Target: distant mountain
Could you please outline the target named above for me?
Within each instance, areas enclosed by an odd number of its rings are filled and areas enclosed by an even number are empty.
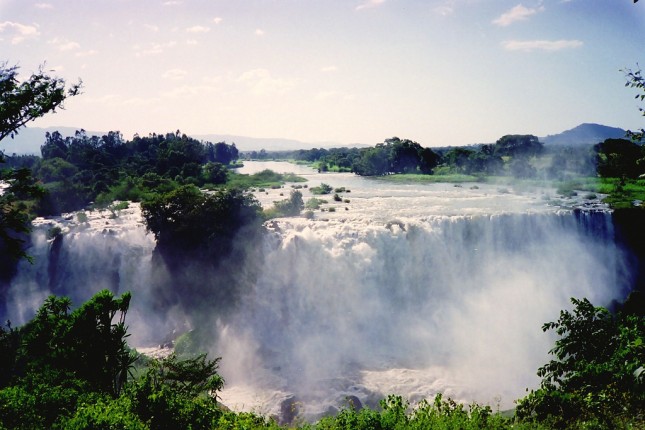
[[[355,147],[366,146],[358,144],[344,145],[334,142],[304,142],[296,140],[280,138],[259,138],[222,134],[189,135],[198,140],[215,143],[222,142],[229,144],[235,143],[237,148],[241,151],[258,151],[262,149],[269,151],[288,151],[301,149],[342,147],[347,146]],[[45,136],[47,132],[51,133],[57,131],[61,133],[63,137],[73,136],[80,128],[66,127],[49,127],[45,128],[33,127],[20,129],[18,134],[12,139],[8,137],[0,141],[0,150],[9,155],[14,154],[31,154],[40,155],[40,147],[45,143]],[[96,135],[100,136],[108,132],[102,131],[86,131],[88,136]],[[124,135],[125,140],[132,138]]]
[[[625,138],[627,131],[621,128],[611,127],[603,125],[591,123],[584,123],[572,129],[557,134],[539,138],[545,145],[569,145],[573,146],[586,145],[593,145],[604,141],[609,138]]]
[[[193,138],[213,143],[222,142],[229,144],[235,143],[236,147],[241,151],[257,151],[264,149],[267,151],[289,151],[301,149],[322,148],[337,148],[345,146],[362,146],[360,145],[345,145],[333,142],[314,142],[316,143],[298,141],[298,140],[279,138],[258,138],[234,135],[218,134],[205,134],[203,135],[191,135]]]
[[[63,137],[74,136],[75,132],[81,128],[65,127],[49,127],[45,128],[33,127],[21,128],[17,135],[12,139],[8,137],[0,141],[0,151],[3,151],[6,155],[17,154],[22,155],[26,154],[31,155],[41,155],[40,148],[45,142],[45,136],[47,132],[52,133],[56,131],[60,132]],[[106,134],[106,132],[85,131],[89,136]]]

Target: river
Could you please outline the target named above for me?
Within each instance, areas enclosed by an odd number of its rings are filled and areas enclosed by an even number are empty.
[[[223,319],[210,311],[208,326],[213,338],[209,353],[222,357],[221,370],[227,384],[221,395],[223,403],[236,410],[250,410],[289,421],[291,413],[309,421],[338,410],[348,398],[373,407],[386,394],[401,394],[413,402],[441,393],[467,403],[475,401],[506,409],[538,383],[537,368],[545,363],[555,338],[541,330],[543,323],[557,319],[560,309],[570,307],[570,297],[586,297],[598,305],[622,298],[629,287],[621,249],[615,243],[611,213],[595,202],[580,197],[563,201],[549,186],[503,185],[475,183],[401,184],[378,178],[366,178],[347,173],[319,173],[310,168],[281,162],[246,162],[240,173],[251,173],[268,168],[280,172],[293,172],[308,179],[306,183],[287,184],[282,188],[254,192],[265,208],[289,196],[293,186],[300,185],[305,201],[314,197],[309,188],[325,183],[346,190],[338,203],[329,195],[315,197],[329,200],[309,218],[299,217],[269,220],[262,243],[247,244],[263,256],[247,263],[254,265],[253,285],[244,291],[240,307]],[[128,316],[133,345],[148,346],[165,332],[188,329],[195,316],[180,306],[160,313],[152,258],[155,237],[147,233],[137,204],[123,211],[87,211],[83,220],[73,214],[36,221],[32,236],[34,264],[23,262],[7,293],[8,316],[16,325],[27,321],[48,294],[66,294],[78,304],[102,288],[133,292],[132,309]],[[56,226],[64,233],[57,241],[46,236]]]

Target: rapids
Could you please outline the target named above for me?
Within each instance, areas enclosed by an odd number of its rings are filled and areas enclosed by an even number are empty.
[[[336,211],[316,211],[313,219],[285,218],[269,221],[263,243],[248,245],[263,248],[260,274],[231,317],[210,319],[214,339],[210,353],[222,357],[221,370],[227,384],[220,397],[228,407],[283,417],[285,405],[310,420],[339,409],[349,396],[373,407],[386,394],[400,394],[415,402],[441,392],[463,402],[477,401],[506,409],[538,383],[536,369],[546,362],[554,337],[541,331],[542,323],[556,319],[560,309],[570,307],[569,297],[586,297],[598,305],[622,298],[629,287],[621,249],[615,244],[611,213],[601,205],[581,200],[558,200],[554,189],[471,184],[395,184],[382,179],[356,177],[350,174],[320,174],[308,168],[284,163],[247,162],[242,174],[265,169],[294,172],[308,178],[308,188],[325,183],[350,190],[340,196],[350,202],[334,202],[331,196],[323,196]],[[128,316],[133,345],[148,346],[170,331],[190,328],[190,309],[159,313],[155,307],[156,299],[150,288],[154,238],[146,232],[137,204],[119,212],[87,212],[85,223],[73,215],[36,221],[30,252],[36,264],[22,263],[7,295],[7,317],[15,324],[27,321],[49,293],[67,294],[78,304],[102,288],[133,292],[132,310]],[[289,196],[290,185],[283,188],[255,193],[264,207]],[[53,240],[46,235],[55,226],[64,233]],[[305,199],[312,198],[310,191],[302,189]]]

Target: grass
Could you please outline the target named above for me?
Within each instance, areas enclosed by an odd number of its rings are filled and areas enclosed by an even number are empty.
[[[584,191],[588,193],[595,193],[608,195],[602,200],[613,208],[630,208],[634,206],[634,202],[638,201],[645,202],[645,179],[596,178],[592,177],[584,177],[566,181],[560,182],[557,189],[559,194],[566,196],[570,196],[577,190]]]
[[[230,173],[228,182],[226,184],[227,187],[250,188],[254,187],[265,188],[279,187],[286,182],[306,182],[306,179],[291,173],[280,174],[267,169],[252,175],[234,173]]]

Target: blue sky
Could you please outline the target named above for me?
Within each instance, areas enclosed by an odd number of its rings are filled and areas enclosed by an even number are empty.
[[[632,0],[507,1],[503,0],[325,0],[0,0],[0,60],[19,65],[22,73],[29,74],[41,64],[69,82],[83,79],[84,93],[66,102],[65,109],[36,121],[31,126],[69,126],[101,131],[119,130],[127,137],[180,130],[188,135],[212,133],[299,139],[306,142],[377,143],[393,136],[415,140],[425,146],[459,145],[495,141],[504,134],[528,133],[540,136],[561,132],[585,121],[632,129],[644,127],[633,89],[625,88],[622,69],[645,64],[645,1],[633,5]]]

